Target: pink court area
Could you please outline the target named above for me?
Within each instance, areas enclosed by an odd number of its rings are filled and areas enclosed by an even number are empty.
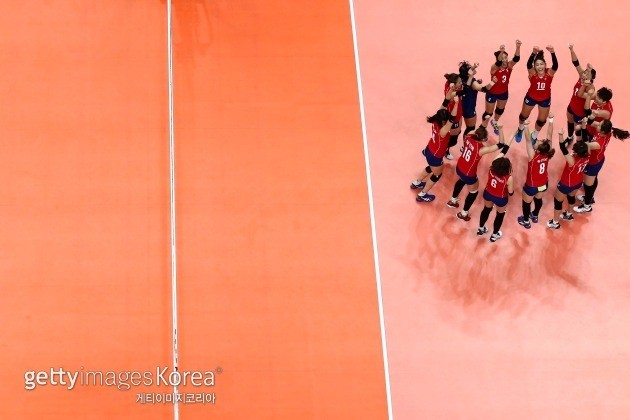
[[[517,191],[510,201],[503,227],[503,239],[494,244],[475,235],[482,199],[472,207],[472,220],[466,224],[456,219],[454,210],[445,207],[455,181],[454,162],[447,162],[442,179],[432,191],[438,198],[432,203],[417,204],[408,185],[426,164],[420,153],[430,137],[430,126],[423,120],[438,109],[443,98],[444,73],[456,71],[459,60],[480,61],[479,77],[487,82],[494,51],[503,43],[512,57],[516,39],[523,41],[521,58],[511,77],[510,96],[503,119],[507,134],[514,131],[527,85],[526,61],[534,45],[554,45],[560,65],[552,86],[552,107],[556,130],[566,127],[566,110],[577,75],[570,58],[568,43],[573,42],[581,63],[591,62],[597,71],[596,86],[613,88],[614,125],[630,129],[627,71],[630,61],[624,45],[630,34],[625,5],[622,1],[585,2],[436,2],[359,0],[355,6],[382,285],[394,418],[408,419],[630,419],[630,339],[627,334],[630,317],[627,246],[630,229],[628,202],[630,146],[613,138],[600,179],[595,210],[553,232],[544,225],[552,215],[554,190],[564,162],[560,153],[551,161],[550,190],[546,195],[540,223],[528,231],[517,225],[526,166],[525,145],[514,143],[508,155],[513,164]],[[479,172],[483,189],[490,159],[484,159]],[[477,115],[483,114],[484,94],[478,96]]]

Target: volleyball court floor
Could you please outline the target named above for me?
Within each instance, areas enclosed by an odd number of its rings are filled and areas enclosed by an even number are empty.
[[[441,103],[443,78],[462,59],[481,62],[481,73],[487,72],[494,49],[503,42],[511,54],[515,38],[523,40],[523,58],[534,45],[554,44],[561,64],[553,85],[553,110],[560,128],[575,76],[565,44],[573,42],[581,60],[598,69],[597,85],[614,89],[615,125],[628,128],[623,40],[628,35],[621,2],[575,3],[570,10],[552,2],[540,13],[533,2],[514,7],[483,1],[463,11],[457,3],[379,2],[363,0],[354,3],[380,271],[375,266],[350,7],[340,2],[173,1],[179,345],[180,370],[215,371],[216,404],[179,404],[179,418],[387,418],[390,409],[396,419],[443,418],[628,418],[630,345],[625,326],[629,316],[624,238],[627,227],[625,144],[612,140],[598,190],[595,211],[554,232],[539,224],[527,232],[516,224],[518,198],[512,198],[503,228],[504,238],[494,245],[473,233],[480,203],[473,207],[473,220],[466,226],[444,205],[454,181],[452,163],[434,190],[439,199],[429,205],[417,204],[407,186],[424,164],[419,153],[428,138],[425,120]],[[65,388],[48,385],[25,391],[24,372],[63,367],[68,370],[149,371],[172,362],[166,2],[110,1],[88,6],[82,2],[30,0],[5,4],[0,30],[5,72],[0,84],[3,164],[0,280],[2,303],[0,418],[174,418],[172,404],[137,404],[136,393],[173,391],[156,385],[125,391],[104,387]],[[513,130],[525,87],[525,60],[514,71],[504,125]],[[381,281],[389,372],[386,384],[377,277]],[[516,144],[510,152],[517,181],[525,169],[525,153]],[[596,8],[606,19],[579,24],[584,12]],[[561,169],[561,158],[553,159],[552,182]],[[551,191],[540,219],[550,215]]]
[[[545,196],[539,224],[527,231],[519,225],[521,187],[527,170],[525,144],[513,143],[507,156],[512,160],[516,191],[509,204],[502,229],[504,238],[495,243],[476,236],[481,199],[472,207],[472,220],[465,225],[446,204],[455,182],[454,161],[446,164],[445,174],[432,192],[438,197],[431,203],[416,203],[408,186],[426,164],[421,153],[431,133],[425,118],[437,111],[443,98],[444,73],[455,72],[461,59],[481,63],[479,74],[487,83],[493,53],[503,43],[512,57],[516,39],[522,40],[522,58],[511,75],[509,100],[502,120],[507,134],[514,131],[527,87],[526,61],[534,45],[554,45],[560,66],[552,85],[552,110],[555,114],[555,130],[566,129],[566,109],[577,77],[567,46],[572,41],[581,63],[590,62],[597,70],[596,86],[613,88],[614,124],[625,129],[630,126],[627,111],[629,91],[624,74],[629,58],[618,52],[628,33],[620,2],[606,1],[594,8],[608,17],[599,25],[582,24],[584,11],[592,8],[586,1],[571,4],[523,2],[516,4],[482,1],[475,4],[359,1],[355,6],[370,156],[394,418],[464,419],[541,418],[565,419],[628,418],[630,341],[626,332],[630,317],[627,252],[628,216],[628,145],[616,139],[609,147],[594,212],[578,216],[555,232],[544,225],[552,215],[554,190],[564,164],[561,153],[552,159],[549,191]],[[479,169],[481,188],[485,185],[490,158],[485,158]],[[483,114],[484,94],[479,94],[477,114]]]

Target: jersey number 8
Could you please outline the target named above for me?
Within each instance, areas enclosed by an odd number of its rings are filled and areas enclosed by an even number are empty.
[[[539,166],[539,174],[543,174],[545,173],[546,165],[545,163],[541,163]]]
[[[491,181],[491,185],[494,189],[495,188],[497,187],[497,183],[496,179],[492,179]]]

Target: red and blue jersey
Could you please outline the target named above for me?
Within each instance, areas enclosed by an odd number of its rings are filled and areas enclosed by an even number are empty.
[[[589,156],[588,165],[595,165],[601,162],[604,158],[605,151],[607,147],[612,136],[612,133],[605,134],[600,132],[594,137],[593,142],[597,142],[600,146],[600,149],[592,150]]]
[[[585,113],[584,106],[586,99],[577,95],[579,91],[582,86],[582,78],[580,77],[575,85],[573,90],[573,94],[570,101],[569,107],[572,112],[576,115],[580,117],[584,117]]]
[[[551,98],[551,85],[553,80],[553,76],[549,75],[548,68],[546,68],[543,76],[541,77],[536,73],[530,77],[530,86],[527,95],[534,100],[540,102]]]
[[[598,111],[602,110],[609,111],[610,115],[608,118],[598,117],[594,118],[592,122],[600,122],[606,119],[611,119],[613,112],[613,107],[611,102],[609,101],[599,106],[595,101],[593,101],[590,109],[594,111]],[[587,130],[591,136],[595,136],[597,133],[597,129],[589,124],[587,127]]]
[[[457,163],[457,167],[461,173],[467,176],[472,177],[476,176],[479,162],[482,157],[479,152],[483,145],[480,141],[475,140],[472,134],[468,134],[464,140],[463,147],[463,151]]]
[[[451,113],[454,107],[457,106],[457,112],[454,121],[457,122],[462,118],[463,112],[462,104],[462,100],[459,100],[456,104],[452,99],[447,107],[448,112]],[[445,84],[444,93],[446,95],[450,88],[450,82],[447,81]],[[456,89],[456,91],[460,91],[464,88],[460,86],[460,87]]]
[[[493,72],[491,77],[496,77],[497,81],[488,92],[494,95],[500,95],[508,92],[508,87],[511,74],[513,69],[508,66],[507,68],[503,68],[499,67]]]
[[[562,173],[560,181],[564,186],[569,187],[573,187],[579,185],[583,182],[583,172],[589,161],[589,156],[582,158],[578,157],[577,154],[573,153],[574,163],[572,166],[567,162]]]
[[[526,180],[526,185],[533,187],[541,187],[547,185],[548,181],[548,169],[549,155],[536,153],[532,159],[528,163],[528,168]]]
[[[432,125],[432,134],[427,147],[432,154],[437,158],[443,158],[447,151],[450,138],[450,133],[448,130],[445,136],[440,136],[440,132],[441,128],[436,121]]]
[[[496,175],[490,168],[487,184],[485,190],[490,194],[496,197],[505,198],[509,196],[508,189],[508,180],[511,175],[509,174],[502,176]]]

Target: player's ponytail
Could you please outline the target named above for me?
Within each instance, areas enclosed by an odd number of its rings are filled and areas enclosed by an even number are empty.
[[[622,141],[630,137],[630,133],[627,131],[622,129],[616,128],[612,128],[612,133],[614,137]]]
[[[630,137],[630,133],[623,129],[618,128],[614,128],[612,122],[609,120],[603,120],[600,124],[600,132],[604,134],[608,134],[612,133],[614,137],[623,141],[629,137]]]

